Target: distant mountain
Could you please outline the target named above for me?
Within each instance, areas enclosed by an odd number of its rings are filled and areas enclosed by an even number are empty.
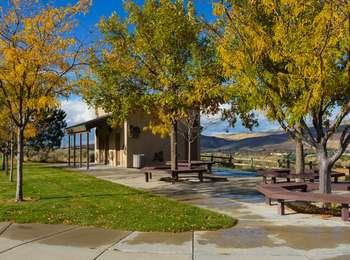
[[[265,132],[251,133],[229,134],[222,134],[214,136],[201,136],[201,149],[204,151],[233,151],[231,152],[238,151],[289,151],[294,149],[294,142],[289,139],[287,135],[279,131],[274,132]]]
[[[201,138],[201,146],[202,150],[209,150],[222,149],[231,145],[232,145],[232,141],[222,138],[213,136],[208,136],[202,135]]]
[[[240,120],[237,121],[234,128],[230,127],[228,122],[227,121],[223,121],[219,118],[213,118],[209,119],[205,117],[201,118],[201,123],[203,127],[203,135],[210,136],[215,136],[219,134],[228,133],[251,133],[251,131],[243,126]],[[280,129],[279,125],[270,121],[263,116],[259,114],[258,119],[259,125],[253,129],[255,133],[256,132],[269,131],[273,131],[280,130]]]
[[[284,132],[280,131],[268,131],[266,132],[252,132],[248,133],[228,134],[218,134],[214,136],[201,136],[201,147],[202,151],[221,151],[225,152],[250,151],[282,152],[294,151],[295,147],[295,142],[287,136]],[[336,133],[329,143],[328,147],[335,150],[338,146],[339,138],[340,133]],[[306,146],[306,149],[311,148]],[[341,129],[344,127],[343,125]]]

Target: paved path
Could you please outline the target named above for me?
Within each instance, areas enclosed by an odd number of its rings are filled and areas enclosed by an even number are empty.
[[[56,225],[30,224],[22,224],[0,223],[0,259],[51,259],[147,259],[153,259],[157,257],[159,259],[192,259],[194,235],[192,232],[186,233],[171,234],[167,233],[147,233],[107,230],[96,228],[87,228],[74,226]]]
[[[350,259],[350,224],[342,222],[339,218],[326,218],[302,214],[295,214],[289,210],[289,215],[281,217],[276,215],[276,207],[266,207],[261,196],[255,191],[254,187],[257,180],[253,178],[236,178],[224,183],[199,183],[194,180],[185,181],[174,185],[158,181],[164,174],[160,173],[155,175],[151,182],[145,184],[144,177],[137,171],[127,170],[102,169],[104,170],[93,170],[88,173],[99,178],[147,190],[183,201],[231,215],[239,219],[239,224],[234,228],[212,232],[162,233],[155,233],[131,232],[60,225],[22,224],[0,223],[0,259],[36,259],[74,259],[104,259],[133,260],[164,259],[168,260],[177,259],[181,260],[194,259],[206,260],[251,259],[281,259],[285,260],[294,259],[306,260],[315,259],[343,260]]]
[[[1,234],[0,239],[0,259],[33,259],[37,260],[58,259],[116,259],[120,260],[127,259],[153,259],[179,260],[194,259],[262,259],[350,259],[350,250],[348,245],[340,243],[341,238],[349,244],[349,233],[339,233],[340,237],[334,236],[334,240],[329,240],[326,248],[318,248],[326,234],[305,231],[310,240],[301,241],[297,236],[300,230],[290,231],[289,238],[294,237],[292,244],[286,246],[282,236],[269,236],[267,232],[251,227],[237,227],[233,229],[216,232],[190,232],[173,234],[169,233],[157,233],[127,232],[94,228],[85,228],[73,226],[32,224],[20,224],[0,223]]]

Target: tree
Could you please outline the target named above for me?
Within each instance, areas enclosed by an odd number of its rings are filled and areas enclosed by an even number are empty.
[[[8,166],[9,159],[8,161],[9,153],[9,143],[5,142],[2,142],[1,144],[1,148],[0,148],[2,155],[2,169],[7,176],[9,173],[9,164]]]
[[[2,106],[0,112],[0,149],[3,155],[3,169],[6,174],[9,174],[9,179],[12,183],[13,179],[13,177],[14,163],[13,165],[14,157],[14,136],[15,126],[11,120],[9,116],[8,109],[7,111],[6,107]],[[9,156],[10,158],[10,168],[8,162]]]
[[[304,147],[302,139],[301,139],[297,137],[295,139],[295,173],[298,174],[303,174],[305,171],[305,158]]]
[[[259,109],[265,112],[269,118],[276,120],[285,131],[294,139],[300,140],[314,148],[318,156],[320,177],[320,191],[324,193],[331,193],[331,180],[330,175],[331,169],[350,143],[350,126],[341,127],[342,122],[346,119],[350,111],[350,66],[349,25],[350,19],[348,1],[318,1],[314,0],[298,1],[294,0],[286,1],[265,0],[261,1],[246,0],[242,1],[226,1],[216,4],[215,12],[222,17],[222,21],[225,27],[223,36],[218,43],[218,48],[225,71],[225,75],[233,80],[232,88],[238,91]],[[328,142],[337,132],[341,131],[337,150],[333,152],[328,149]]]
[[[115,13],[109,18],[100,22],[100,30],[104,36],[103,41],[105,47],[102,53],[93,52],[91,60],[93,75],[93,79],[98,78],[94,86],[89,80],[82,82],[84,96],[88,103],[96,107],[100,107],[112,115],[112,123],[120,124],[136,111],[142,111],[152,116],[149,126],[153,133],[165,136],[171,134],[171,153],[172,169],[177,169],[177,146],[178,124],[179,120],[189,117],[188,111],[192,108],[208,112],[218,110],[218,105],[223,99],[224,88],[221,83],[220,70],[212,43],[208,38],[201,22],[197,19],[192,1],[187,1],[187,8],[182,0],[175,1],[169,0],[160,1],[154,0],[146,0],[142,6],[138,5],[132,1],[125,1],[125,7],[127,16],[124,20]]]
[[[13,133],[15,132],[13,130],[11,133],[10,150],[10,171],[9,178],[10,182],[13,182],[14,165],[14,159],[15,153],[14,149],[15,145],[15,137]]]
[[[36,115],[40,114],[42,110],[56,106],[58,95],[68,95],[72,89],[72,77],[68,74],[77,68],[78,59],[82,49],[75,39],[69,35],[75,23],[74,17],[78,13],[87,10],[88,5],[87,1],[81,1],[72,6],[58,8],[40,4],[39,1],[29,0],[14,0],[2,8],[0,18],[0,98],[8,111],[11,119],[17,129],[17,178],[16,201],[19,202],[23,200],[23,192],[22,188],[23,178],[23,157],[24,133],[29,124],[31,124]]]
[[[45,109],[40,116],[40,117],[35,120],[36,133],[34,137],[30,138],[26,144],[28,148],[28,150],[33,152],[43,151],[47,154],[53,149],[61,146],[61,141],[65,134],[64,129],[66,128],[67,124],[65,120],[67,114],[62,110],[57,108]]]
[[[188,156],[188,168],[191,168],[192,152],[192,147],[195,142],[199,140],[201,134],[200,117],[200,113],[198,110],[190,109],[188,110],[186,118],[185,118],[179,122],[180,127],[179,130],[180,133],[187,142],[188,150],[187,148]]]

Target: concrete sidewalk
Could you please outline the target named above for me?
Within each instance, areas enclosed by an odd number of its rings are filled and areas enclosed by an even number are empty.
[[[281,232],[273,234],[278,229],[262,230],[252,226],[239,227],[213,232],[157,233],[130,232],[60,225],[26,224],[20,224],[0,223],[0,259],[18,260],[77,259],[129,259],[137,260],[158,259],[174,260],[201,259],[224,259],[277,259],[350,259],[350,244],[349,228],[338,230],[337,235],[330,239],[326,233],[319,233],[309,230],[301,232],[308,236],[309,240],[302,240],[297,237],[301,230],[287,230],[288,235]],[[288,244],[282,239],[287,237],[291,239]],[[327,243],[327,248],[319,246],[323,243]]]
[[[135,260],[142,259],[164,259],[168,260],[207,259],[273,259],[350,259],[350,244],[349,229],[340,232],[332,240],[328,240],[328,248],[318,248],[321,240],[325,239],[324,235],[306,231],[309,236],[309,240],[299,241],[296,237],[300,230],[290,230],[289,238],[294,236],[294,247],[286,246],[283,240],[277,236],[269,236],[265,230],[258,230],[253,227],[237,227],[232,229],[213,232],[159,233],[130,232],[60,225],[20,224],[0,223],[0,259],[32,260],[63,259],[131,259]]]
[[[96,228],[88,228],[72,226],[58,225],[28,224],[22,224],[0,223],[0,259],[51,259],[138,259],[153,259],[156,257],[159,259],[192,259],[192,243],[193,233],[188,233],[171,234],[167,233],[145,233],[107,230]]]

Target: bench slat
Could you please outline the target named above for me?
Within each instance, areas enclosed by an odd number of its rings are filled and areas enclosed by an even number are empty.
[[[269,185],[258,185],[257,190],[263,194],[271,199],[295,200],[296,201],[318,202],[329,203],[350,204],[350,195],[326,194],[321,194],[306,192],[298,192],[289,190],[288,188],[293,189],[299,188],[302,189],[304,185],[308,187],[308,184],[300,185],[291,185],[286,184],[282,185],[275,185],[277,186]]]

